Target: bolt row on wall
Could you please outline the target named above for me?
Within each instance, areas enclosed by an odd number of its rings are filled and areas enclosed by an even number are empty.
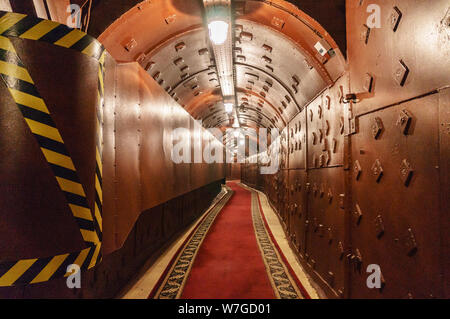
[[[448,71],[450,62],[443,57],[449,49],[449,9],[447,1],[426,2],[414,1],[384,1],[380,6],[382,28],[368,29],[366,22],[368,1],[347,0],[348,32],[348,58],[349,70],[331,87],[322,93],[291,121],[281,137],[281,169],[275,175],[260,175],[259,164],[243,164],[242,180],[249,185],[265,191],[283,223],[287,235],[301,262],[312,276],[318,281],[330,298],[432,298],[449,296],[448,283],[448,215],[450,133],[450,96]],[[380,288],[369,288],[367,267],[374,264],[381,268]],[[350,93],[356,94],[357,100],[346,104],[344,96]],[[423,32],[432,35],[426,38]]]

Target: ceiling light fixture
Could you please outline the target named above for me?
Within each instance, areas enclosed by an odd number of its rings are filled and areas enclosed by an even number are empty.
[[[226,112],[228,113],[232,113],[233,111],[233,103],[224,103],[225,109]]]
[[[229,25],[227,22],[218,20],[215,20],[208,23],[209,34],[210,40],[216,45],[220,45],[224,44],[228,37],[228,33]]]
[[[222,95],[227,113],[232,113],[236,104],[235,87],[234,77],[233,56],[232,16],[231,9],[231,0],[203,0],[206,17],[206,21],[209,32],[210,41],[215,60],[219,83],[221,88]],[[233,104],[231,112],[229,112],[230,106],[226,105],[232,101]],[[234,117],[238,117],[237,110],[236,113]],[[239,125],[239,121],[234,122]]]

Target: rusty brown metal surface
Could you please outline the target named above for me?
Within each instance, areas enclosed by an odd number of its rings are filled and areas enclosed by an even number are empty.
[[[450,49],[448,24],[450,17],[448,0],[436,0],[431,3],[424,1],[403,1],[399,3],[392,0],[379,3],[381,16],[381,28],[372,28],[368,33],[365,25],[370,14],[366,11],[368,4],[364,3],[360,5],[359,1],[347,1],[348,54],[352,87],[351,91],[360,95],[362,101],[355,106],[354,111],[356,115],[397,103],[428,93],[438,88],[448,85],[450,78],[449,74],[450,64],[448,53]],[[368,75],[373,78],[372,89],[370,93],[367,89],[367,79]]]
[[[215,197],[220,191],[222,181],[217,181],[200,188],[145,211],[138,218],[122,248],[104,257],[102,262],[95,268],[82,272],[81,289],[67,289],[66,278],[55,279],[45,283],[25,286],[7,287],[9,288],[0,287],[0,298],[4,299],[25,298],[29,299],[58,298],[116,298],[125,285],[135,278],[136,274],[148,259],[155,256],[162,246],[175,239],[180,230],[187,226],[204,213]]]
[[[276,0],[274,1],[241,1],[241,5],[238,10],[238,18],[241,13],[243,19],[259,23],[279,32],[296,43],[307,59],[312,65],[324,78],[329,85],[344,71],[344,59],[337,45],[333,39],[319,23],[290,3],[282,0]],[[329,54],[324,57],[319,57],[317,51],[313,48],[317,41],[322,38],[326,39],[337,54],[336,58],[330,58]]]
[[[109,254],[123,245],[141,212],[224,178],[224,165],[188,164],[174,165],[171,158],[172,128],[184,127],[194,134],[194,121],[137,63],[117,64],[108,53],[106,59],[104,130],[104,196],[105,200],[104,217],[104,253]],[[2,116],[2,168],[2,187],[8,196],[2,198],[2,214],[6,214],[1,227],[6,237],[1,244],[1,260],[17,260],[25,258],[44,257],[80,250],[83,246],[77,226],[51,171],[16,105],[2,82],[2,101],[4,116]],[[35,41],[12,39],[15,47],[49,109],[75,165],[90,206],[94,206],[95,192],[95,110],[97,106],[98,62],[77,52]],[[23,231],[17,231],[18,224]]]
[[[103,122],[104,133],[103,194],[105,201],[103,216],[103,252],[107,261],[99,267],[84,274],[88,286],[81,292],[68,294],[64,279],[30,287],[1,288],[0,294],[8,298],[16,296],[31,298],[39,296],[80,297],[107,296],[117,292],[148,256],[148,251],[152,252],[177,231],[186,226],[204,210],[218,191],[225,176],[224,165],[189,164],[173,165],[171,157],[171,135],[174,128],[185,127],[194,135],[194,121],[137,63],[117,64],[107,53],[105,67],[105,104]],[[81,249],[84,245],[77,226],[51,171],[3,81],[0,85],[2,106],[0,125],[2,139],[0,145],[2,179],[0,186],[5,196],[0,197],[2,215],[0,252],[2,261],[51,256]],[[16,50],[29,71],[59,130],[71,155],[90,204],[94,202],[95,149],[96,137],[95,125],[97,104],[98,62],[77,52],[34,41],[13,40]],[[149,219],[158,226],[147,225],[135,227],[140,215],[162,204],[165,217],[156,214]],[[159,239],[140,228],[156,227],[163,236]],[[127,271],[123,271],[124,261],[135,259]],[[120,253],[116,251],[131,240],[132,246],[127,245]],[[113,285],[109,284],[111,276],[116,276]],[[143,257],[138,258],[139,251],[143,251]]]
[[[116,158],[115,110],[115,98],[116,64],[115,60],[107,53],[105,59],[105,75],[104,79],[105,87],[103,115],[103,188],[104,199],[103,206],[103,212],[112,212],[111,214],[103,213],[103,227],[108,230],[110,235],[103,236],[103,252],[106,253],[105,247],[110,247],[109,250],[112,251],[115,246],[116,217],[114,213],[116,210],[116,193],[115,188],[117,179],[116,176]]]
[[[346,51],[346,37],[345,0],[332,1],[326,0],[309,0],[305,1],[291,0],[285,2],[260,0],[259,2],[264,2],[285,10],[295,16],[299,13],[292,9],[293,5],[312,17],[326,29],[339,46],[344,55]],[[91,20],[89,26],[89,34],[98,37],[117,19],[135,6],[138,1],[118,0],[98,0],[93,2],[91,16]],[[174,12],[179,11],[192,14],[196,8],[192,6],[191,1],[177,0],[165,0],[166,3],[170,2],[170,6],[174,8]],[[235,1],[235,7],[242,12],[243,1]],[[82,4],[85,0],[73,0],[70,2]]]
[[[112,212],[105,212],[105,215],[112,214],[115,218],[115,233],[110,235],[115,235],[115,248],[120,247],[127,237],[129,232],[142,210],[140,162],[140,144],[142,123],[139,118],[141,110],[139,91],[140,84],[139,69],[135,63],[116,66],[115,115],[115,186],[116,211]],[[110,248],[105,245],[104,249],[108,252]],[[110,236],[106,232],[103,237]]]
[[[330,297],[375,298],[428,298],[445,296],[446,265],[448,260],[445,230],[449,228],[445,216],[448,211],[445,190],[448,185],[445,178],[449,166],[446,157],[448,137],[448,113],[446,107],[447,91],[356,117],[356,133],[341,141],[351,141],[351,148],[346,147],[346,155],[352,158],[348,171],[342,162],[336,167],[310,167],[306,169],[289,169],[289,182],[284,179],[285,170],[264,177],[266,181],[264,190],[281,217],[287,234],[301,261]],[[366,267],[371,264],[381,265],[383,289],[368,289]],[[247,165],[244,181],[256,186],[255,168]],[[294,138],[289,134],[289,144],[296,140],[295,130],[296,118],[290,124],[289,129],[294,127]],[[306,204],[298,185],[302,183],[308,199]],[[288,164],[296,166],[301,159],[296,159],[294,154]],[[301,221],[303,208],[307,207],[306,220]],[[322,97],[310,104],[317,110],[317,103],[323,101]],[[283,205],[289,192],[289,206]],[[339,104],[337,96],[331,102]],[[350,178],[350,183],[345,183],[346,177]],[[335,124],[340,122],[333,116]],[[311,141],[307,143],[310,150]]]
[[[410,294],[415,299],[442,296],[439,257],[441,253],[439,228],[440,213],[439,200],[440,189],[439,180],[439,139],[438,116],[439,112],[438,95],[433,95],[363,116],[358,118],[358,132],[352,138],[352,154],[353,166],[352,183],[351,230],[353,255],[358,248],[363,260],[357,265],[358,269],[351,270],[352,282],[351,293],[363,297],[406,297]],[[367,289],[365,282],[365,270],[368,264],[377,264],[381,266],[386,287],[381,291]],[[407,133],[401,123],[401,119],[405,111],[412,117],[410,126]],[[382,133],[375,138],[375,127],[382,123]]]
[[[36,13],[34,5],[32,1],[9,1],[10,4],[12,9],[12,12],[16,12],[25,14],[30,15],[36,15]]]
[[[137,63],[121,63],[107,68],[106,82],[112,81],[110,73],[114,74],[114,86],[107,89],[106,94],[114,105],[113,110],[106,110],[113,118],[105,134],[110,136],[104,150],[114,158],[114,163],[110,159],[108,164],[114,167],[104,168],[114,174],[114,178],[106,178],[107,182],[113,184],[105,186],[105,197],[115,199],[105,205],[113,210],[105,210],[105,224],[110,225],[104,232],[104,252],[107,254],[121,247],[129,235],[134,223],[142,212],[215,181],[223,179],[225,173],[223,164],[182,163],[176,165],[171,158],[173,129],[186,128],[194,139],[194,119],[176,103]],[[194,155],[194,146],[192,141],[189,147]],[[201,150],[203,155],[204,143]]]
[[[307,134],[306,115],[308,111],[304,110],[292,120],[289,124],[288,131],[289,141],[288,145],[289,163],[289,168],[296,169],[305,169],[306,167],[307,141]]]
[[[438,199],[444,197],[446,184],[439,183],[440,170],[448,171],[448,161],[439,156],[439,127],[438,116],[440,95],[432,95],[358,118],[359,133],[351,136],[352,154],[351,186],[345,186],[345,171],[343,166],[332,168],[309,168],[306,179],[297,176],[306,176],[305,170],[289,170],[289,207],[284,207],[282,202],[285,198],[285,184],[282,177],[284,170],[274,176],[265,176],[269,182],[264,189],[283,220],[293,247],[299,249],[299,258],[331,297],[376,298],[427,298],[445,296],[443,278],[448,260],[445,249],[448,238],[443,234],[449,222],[443,220],[447,211],[446,204],[440,205]],[[366,282],[368,274],[365,269],[371,264],[381,265],[384,289],[367,289]],[[299,180],[307,180],[305,190],[308,194],[307,222],[300,223],[300,211],[305,205],[297,192]],[[414,115],[409,134],[404,135],[399,119],[404,110]],[[375,124],[383,126],[380,134]],[[347,199],[350,195],[351,201],[347,207]],[[304,254],[301,249],[302,245],[307,250]],[[447,122],[441,121],[441,128]],[[350,227],[345,225],[348,220]]]
[[[342,167],[335,168],[313,169],[308,171],[308,179],[307,192],[308,206],[306,245],[306,249],[304,257],[308,267],[314,272],[333,294],[331,297],[343,297],[345,282],[345,267],[346,263],[344,257],[346,244],[345,239],[344,229],[345,217],[344,210],[340,204],[341,195],[344,193],[344,171]]]
[[[306,116],[308,135],[308,167],[313,168],[343,166],[344,136],[345,132],[344,105],[341,101],[342,92],[348,92],[347,76],[342,76],[334,86],[324,91],[324,93],[306,108]],[[297,123],[293,123],[294,130]]]
[[[1,106],[0,125],[0,173],[1,177],[0,186],[2,194],[0,198],[1,216],[0,231],[1,235],[0,246],[0,260],[5,261],[12,261],[29,258],[47,257],[79,250],[85,247],[78,227],[49,165],[45,159],[39,145],[27,125],[22,114],[9,93],[3,81],[0,81],[0,102]],[[95,125],[97,98],[98,62],[77,52],[35,41],[12,39],[17,52],[26,66],[40,94],[44,100],[71,156],[91,207],[94,202],[95,147],[96,132]]]
[[[194,134],[194,119],[204,120],[204,127],[225,127],[230,124],[221,104],[216,72],[203,25],[201,2],[192,1],[143,1],[135,6],[116,0],[108,10],[103,0],[97,7],[107,12],[96,26],[102,41],[111,53],[106,59],[104,135],[104,244],[105,262],[97,270],[86,274],[91,288],[77,297],[95,296],[116,290],[136,269],[142,251],[152,251],[200,213],[202,198],[210,199],[209,184],[216,190],[223,178],[241,179],[249,185],[264,191],[280,217],[287,236],[300,261],[329,297],[372,298],[419,298],[448,297],[448,249],[450,172],[449,59],[449,1],[385,1],[380,4],[381,28],[367,28],[367,1],[346,0],[348,58],[347,65],[336,43],[320,24],[286,1],[236,1],[235,51],[237,95],[242,126],[282,128],[280,169],[275,175],[260,175],[258,163],[223,165],[189,164],[174,165],[170,158],[168,137],[174,127],[184,127]],[[78,250],[82,242],[73,220],[42,156],[2,81],[0,87],[0,171],[2,192],[9,196],[0,198],[2,213],[0,252],[2,259],[27,258]],[[94,200],[95,145],[94,118],[97,84],[96,63],[76,53],[42,43],[13,40],[55,119],[77,166],[90,205]],[[369,264],[381,265],[383,289],[369,289],[366,284]],[[336,56],[319,57],[313,46],[323,36],[335,50]],[[28,288],[5,292],[7,296],[36,296],[44,292],[38,288]],[[44,286],[60,292],[63,280]],[[346,103],[345,98],[348,93],[357,94],[354,103]],[[93,17],[103,15],[94,6]]]
[[[307,176],[305,170],[290,169],[289,172],[289,181],[288,185],[289,199],[289,210],[288,210],[290,222],[288,224],[288,231],[291,242],[294,246],[300,257],[304,258],[307,243],[306,238],[307,223],[308,217],[307,187]]]
[[[440,215],[440,225],[441,229],[440,236],[440,244],[442,248],[440,262],[442,271],[442,279],[444,283],[448,283],[449,281],[449,277],[450,267],[447,266],[450,264],[450,245],[448,245],[448,234],[450,230],[450,222],[447,214],[445,212],[450,212],[450,204],[447,196],[450,192],[450,165],[448,164],[450,156],[450,89],[444,89],[439,94],[439,127],[440,135],[439,139],[440,163],[440,170],[441,174],[440,181],[440,203],[442,212]],[[444,284],[443,296],[450,296],[450,285]]]
[[[243,126],[261,125],[265,127],[276,127],[283,129],[292,117],[344,71],[344,59],[335,42],[318,23],[289,3],[282,1],[271,2],[251,1],[238,1],[235,6],[237,18],[235,29],[235,54],[237,87],[239,106],[239,116]],[[220,101],[215,63],[210,52],[202,20],[203,8],[196,2],[189,2],[182,5],[176,1],[154,1],[137,5],[112,24],[99,38],[113,56],[120,61],[136,61],[182,106],[196,118],[205,120],[205,127],[226,126],[231,125],[229,117],[224,111]],[[321,37],[325,38],[336,51],[336,56],[318,57],[314,46]],[[158,32],[146,33],[140,30],[149,30],[158,28]],[[290,63],[293,58],[302,62],[294,64]],[[283,21],[282,25],[278,25],[275,21]]]
[[[286,233],[301,262],[330,298],[440,298],[448,296],[448,236],[449,142],[448,71],[448,59],[444,58],[448,51],[448,3],[438,0],[425,10],[426,2],[406,1],[401,3],[385,2],[381,4],[382,29],[371,29],[367,44],[362,29],[367,17],[367,2],[347,1],[349,52],[349,72],[307,106],[305,110],[289,122],[289,150],[294,149],[289,158],[289,182],[285,182],[283,169],[277,174],[264,176],[263,190],[283,221]],[[382,288],[369,289],[366,283],[368,276],[367,265],[380,265]],[[295,142],[299,139],[301,118],[306,118],[306,155],[298,150],[295,154]],[[298,191],[298,181],[305,181],[307,197],[307,223],[300,223],[299,208],[305,206],[303,197]],[[348,93],[357,93],[356,103],[346,103],[345,98]],[[289,208],[282,204],[289,191]],[[330,159],[319,157],[325,152],[332,155]],[[243,171],[243,176],[251,175],[252,183],[258,178]],[[301,163],[306,156],[307,165]]]
[[[110,53],[119,61],[135,61],[142,53],[146,54],[150,50],[156,47],[160,44],[193,26],[199,26],[203,23],[201,14],[202,10],[202,3],[195,1],[164,1],[159,0],[155,1],[143,2],[134,5],[132,9],[126,12],[118,19],[113,23],[99,36],[99,40],[105,45]],[[156,28],[159,32],[134,32],[130,34],[130,30],[155,30]],[[126,50],[125,47],[129,43],[134,44]]]

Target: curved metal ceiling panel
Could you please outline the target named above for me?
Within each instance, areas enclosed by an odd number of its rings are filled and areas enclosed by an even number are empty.
[[[336,45],[326,32],[312,19],[293,6],[282,1],[249,1],[235,1],[234,54],[235,77],[238,117],[241,125],[284,128],[289,121],[308,103],[335,80],[338,73],[343,70],[343,57]],[[160,0],[141,3],[116,21],[101,37],[102,41],[115,58],[122,61],[137,61],[172,97],[198,120],[202,120],[205,127],[228,127],[233,124],[232,117],[225,112],[213,54],[209,44],[208,33],[203,24],[203,7],[197,3],[187,4],[189,11],[178,12],[176,7]],[[321,57],[314,48],[314,44],[323,37],[333,46],[336,55]],[[140,31],[154,28],[158,25],[159,34]]]

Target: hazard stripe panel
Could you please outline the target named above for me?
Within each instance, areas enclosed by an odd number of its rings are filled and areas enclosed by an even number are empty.
[[[65,25],[52,21],[44,20],[36,17],[15,13],[0,11],[0,35],[8,37],[17,37],[25,39],[47,42],[59,46],[72,49],[94,58],[100,60],[105,50],[99,41],[78,29],[72,29]],[[0,42],[0,48],[2,48],[1,40]]]
[[[0,37],[0,49],[7,51],[9,51],[15,53],[15,50],[11,42],[8,38],[1,36]],[[0,24],[1,22],[1,17],[0,19]]]
[[[58,153],[60,152],[55,152],[45,148],[41,147],[41,149],[46,159],[49,163],[57,165],[66,168],[70,170],[75,170],[72,160],[68,156]]]
[[[10,87],[9,89],[11,94],[16,102],[17,103],[40,111],[49,114],[49,112],[46,105],[42,98],[38,96],[34,96],[30,94],[20,91],[20,87],[16,89],[17,88]],[[32,83],[34,82],[29,82]]]
[[[70,253],[49,257],[30,259],[26,259],[15,262],[4,262],[0,263],[0,287],[4,287],[27,284],[33,284],[47,281],[56,278],[66,277],[71,274],[67,274],[67,267],[73,264],[79,266],[81,270],[87,270],[97,265],[101,258],[100,252],[101,248],[101,244],[100,243],[75,253]]]
[[[99,169],[99,173],[101,174],[100,172],[102,172],[102,162],[100,154],[98,149],[96,149],[96,160],[99,165],[98,169]]]
[[[88,269],[90,269],[94,267],[96,263],[100,252],[101,244],[97,244],[95,248],[94,253],[88,267]]]
[[[81,229],[81,233],[83,237],[83,239],[87,242],[94,243],[96,244],[100,242],[100,240],[98,237],[96,232],[95,231],[91,231],[83,229]]]
[[[72,46],[84,37],[85,33],[84,33],[81,31],[75,29],[73,30],[65,36],[54,43],[55,45],[62,46],[66,48],[70,48]]]
[[[27,71],[23,68],[15,64],[9,63],[3,62],[5,61],[0,61],[0,67],[3,71],[3,73],[7,75],[16,77],[18,79],[28,82],[32,83],[32,80]]]
[[[0,74],[4,80],[14,100],[21,111],[28,126],[33,134],[42,137],[36,140],[39,144],[44,138],[59,143],[59,148],[65,150],[62,152],[48,149],[45,145],[40,144],[41,149],[43,154],[54,174],[57,182],[60,188],[66,196],[68,203],[83,207],[88,207],[86,196],[83,188],[80,182],[74,165],[70,156],[66,155],[68,153],[65,149],[64,142],[60,134],[49,113],[49,111],[44,101],[35,89],[37,96],[22,92],[20,87],[17,81],[9,81],[5,80],[4,76],[10,77],[16,75],[10,72],[4,65],[0,64]],[[95,227],[85,227],[86,223],[79,223],[80,231],[90,229]],[[24,72],[30,79],[30,83],[33,83],[27,70],[23,68]],[[92,240],[90,235],[90,239],[85,241],[89,245],[96,241]],[[20,59],[7,62],[17,63]],[[91,215],[95,217],[95,208]],[[71,212],[76,217],[77,212]],[[99,234],[101,228],[97,226]],[[1,40],[5,43],[5,37]],[[97,182],[96,188],[100,187]],[[101,237],[100,233],[97,237]]]
[[[24,118],[27,123],[31,131],[35,134],[40,135],[61,143],[64,143],[58,129],[57,129],[46,124],[41,123],[36,121],[32,119]],[[17,101],[15,102],[19,104]]]
[[[23,14],[11,13],[7,13],[1,17],[0,20],[0,33],[2,33],[9,29],[19,22],[21,20],[25,18],[27,16]]]
[[[52,259],[42,270],[31,282],[32,283],[37,283],[47,281],[50,279],[53,274],[59,267],[69,255],[70,254],[64,254],[66,255],[61,255],[53,257]]]
[[[79,30],[73,29],[58,23],[20,14],[0,11],[0,76],[7,86],[11,95],[21,112],[25,121],[40,147],[44,158],[54,174],[55,181],[65,196],[69,207],[79,227],[81,235],[88,247],[82,251],[50,257],[20,260],[16,262],[0,262],[0,287],[24,284],[33,284],[69,275],[66,268],[72,264],[79,265],[82,270],[90,269],[101,261],[102,219],[102,147],[103,139],[102,128],[104,95],[105,55],[105,49],[96,39]],[[48,42],[58,46],[76,50],[99,61],[98,85],[99,107],[97,125],[97,135],[95,185],[95,201],[93,210],[89,207],[84,190],[79,178],[72,160],[64,144],[63,138],[54,122],[47,106],[38,91],[26,67],[18,56],[13,44],[8,37],[18,37],[24,39]]]
[[[39,23],[25,32],[21,35],[21,38],[33,40],[38,40],[51,31],[56,28],[59,24],[55,22],[47,20],[44,20]]]
[[[38,259],[29,259],[27,260],[21,260],[19,261],[12,267],[1,277],[0,278],[0,286],[10,286],[14,284],[37,260]]]
[[[92,220],[92,218],[91,211],[87,208],[80,206],[72,204],[69,204],[70,207],[75,217],[84,219],[93,221]]]
[[[102,215],[98,204],[96,202],[95,204],[95,217],[98,222],[98,224],[100,228],[101,232],[102,230]]]

